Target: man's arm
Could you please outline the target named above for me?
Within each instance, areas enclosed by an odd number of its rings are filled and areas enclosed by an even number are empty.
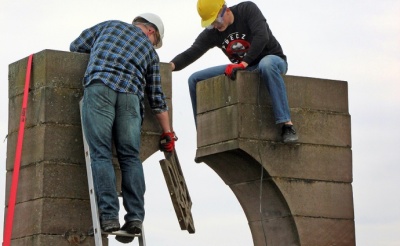
[[[174,151],[175,147],[175,142],[178,138],[176,136],[174,130],[173,132],[169,123],[169,116],[167,111],[164,112],[156,114],[156,117],[159,123],[163,130],[163,132],[160,137],[160,139],[159,146],[161,151],[170,152]]]
[[[192,45],[192,46],[183,52],[179,54],[172,59],[170,63],[171,65],[172,71],[178,71],[183,69],[194,62],[207,52],[210,49],[216,46],[217,45],[212,42],[212,37],[208,35],[206,31],[210,30],[206,30],[202,32],[201,32]]]
[[[90,53],[92,47],[96,39],[98,31],[100,30],[103,24],[104,23],[100,23],[90,28],[84,30],[79,36],[79,37],[74,40],[70,45],[70,50],[71,52]]]
[[[169,118],[168,111],[164,111],[164,112],[156,114],[155,115],[157,120],[163,131],[163,133],[172,132],[173,132],[171,128]]]

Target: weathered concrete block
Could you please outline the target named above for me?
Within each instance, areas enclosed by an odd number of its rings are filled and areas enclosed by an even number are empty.
[[[59,199],[44,198],[22,203],[18,203],[15,208],[15,214],[13,226],[13,238],[20,238],[37,234],[58,235],[62,235],[69,230],[74,229],[86,233],[91,224],[91,217],[89,200],[65,199]]]
[[[315,218],[309,217],[295,216],[294,218],[297,228],[299,236],[301,242],[301,246],[329,245],[352,246],[356,245],[355,238],[355,229],[354,220],[335,219],[325,218]]]
[[[34,55],[25,126],[25,132],[21,162],[20,178],[14,222],[13,238],[12,245],[65,245],[76,244],[82,238],[75,238],[81,232],[86,232],[91,224],[91,217],[88,190],[79,107],[79,102],[83,94],[82,81],[89,55],[85,54],[50,50],[44,50]],[[26,70],[27,57],[9,65],[9,121],[6,164],[7,174],[6,202],[8,203],[9,190],[14,163],[17,138],[19,127]],[[143,161],[158,150],[158,142],[161,130],[152,114],[146,98],[145,117],[142,130],[142,146],[141,157]],[[166,63],[160,63],[162,85],[170,110],[170,120],[172,124],[172,75],[170,65]],[[120,172],[116,157],[114,162],[120,188]],[[93,237],[84,241],[79,245],[94,245]],[[76,231],[78,234],[70,236],[70,242],[64,237],[65,233]],[[107,245],[106,237],[102,245]]]
[[[235,104],[197,115],[198,138],[197,143],[198,147],[202,147],[238,138],[257,139],[263,139],[276,142],[280,142],[280,129],[275,125],[271,108],[267,107],[258,108],[257,105],[241,104]],[[347,147],[351,146],[350,129],[350,116],[348,115],[319,111],[315,111],[299,109],[291,112],[293,121],[296,123],[296,128],[299,133],[299,142],[326,145]]]
[[[172,73],[171,66],[169,63],[165,63],[161,62],[160,65],[160,73],[161,79],[162,89],[167,99],[172,99]],[[172,107],[169,108],[172,110]]]
[[[295,185],[290,181],[270,179],[267,178],[262,181],[258,180],[251,182],[232,185],[230,187],[238,199],[241,204],[245,204],[244,211],[249,222],[264,220],[269,223],[279,219],[285,219],[290,216],[317,218],[330,218],[335,221],[350,221],[354,218],[352,198],[352,193],[347,190],[352,187],[348,184],[341,184],[329,182],[314,182],[310,184],[303,181],[294,181]],[[297,186],[288,191],[291,188],[282,187],[286,185]],[[284,230],[296,230],[293,228],[287,228]],[[315,187],[308,187],[311,185]]]
[[[198,131],[197,146],[200,147],[234,139],[238,138],[240,123],[241,123],[238,118],[238,107],[236,105],[232,105],[204,114],[197,116],[197,125]],[[214,124],[210,124],[211,121]]]
[[[264,166],[265,170],[268,170],[268,174],[273,177],[282,177],[298,179],[331,181],[352,183],[352,154],[351,149],[342,147],[335,147],[324,145],[300,144],[302,145],[288,145],[280,143],[275,143],[267,141],[262,141],[256,142],[247,140],[239,141],[240,148],[246,152]]]
[[[285,218],[291,216],[291,212],[284,198],[281,194],[278,188],[273,181],[269,177],[265,177],[261,183],[261,169],[260,167],[259,179],[251,182],[241,183],[229,186],[230,187],[238,199],[239,203],[247,203],[248,205],[244,211],[249,222],[257,221],[262,220],[275,220],[281,218]],[[262,209],[260,212],[260,205],[262,205]]]
[[[348,86],[346,81],[331,80],[325,79],[305,77],[285,75],[287,76],[283,76],[285,83],[289,100],[290,108],[296,108],[309,109],[327,111],[331,112],[349,114],[348,105]]]
[[[253,239],[253,246],[263,246],[267,245],[280,246],[297,246],[301,245],[298,237],[298,233],[292,217],[283,218],[268,220],[261,220],[248,222],[250,227]]]
[[[21,162],[21,166],[23,166],[43,161],[57,161],[66,163],[85,164],[81,127],[80,126],[53,124],[43,124],[25,130],[25,134]],[[19,133],[15,132],[8,136],[7,149],[7,170],[13,170],[15,151],[18,134]]]
[[[248,104],[254,104],[264,106],[271,106],[269,94],[264,84],[260,84],[258,73],[245,71],[238,71],[237,78],[234,82],[223,75],[211,78],[205,81],[200,82],[197,88],[197,108],[198,114],[239,103]],[[284,79],[291,108],[298,108],[318,110],[340,113],[348,113],[348,101],[347,82],[341,81],[293,76],[285,75]]]
[[[49,50],[44,50],[34,55],[27,113],[27,118],[26,127],[39,124],[55,122],[62,124],[66,122],[69,124],[76,124],[80,125],[79,102],[82,95],[82,79],[85,71],[89,56],[86,54]],[[22,102],[22,97],[25,80],[27,57],[14,63],[9,65],[9,96],[10,100],[9,109],[10,114],[9,121],[9,133],[13,132],[18,130],[19,122],[19,118]],[[168,99],[172,99],[172,75],[170,65],[166,63],[160,63],[160,67],[161,79],[164,93]],[[153,125],[153,116],[149,113],[150,109],[146,99],[147,112],[143,126]],[[151,130],[160,131],[158,125]],[[171,111],[172,111],[171,103],[169,103]],[[170,111],[170,116],[172,120],[172,114]]]
[[[95,245],[94,237],[86,237],[79,232],[77,230],[74,235],[42,235],[42,234],[30,236],[12,240],[13,246],[39,245],[48,245],[67,246],[76,245],[87,246],[91,246]],[[105,236],[102,241],[103,246],[108,246],[108,241]]]
[[[236,81],[231,81],[225,76],[219,76],[197,83],[197,103],[198,107],[197,124],[198,149],[196,155],[196,160],[206,162],[232,190],[241,204],[249,223],[255,245],[355,245],[354,234],[354,214],[351,183],[352,179],[351,126],[348,104],[347,82],[288,76],[284,76],[293,121],[299,134],[299,144],[281,144],[280,127],[276,125],[268,93],[265,86],[261,84],[257,73],[239,71]],[[330,232],[328,237],[321,239],[325,232]],[[344,233],[344,239],[337,239]]]
[[[82,96],[82,89],[75,89],[52,87],[42,87],[32,91],[29,95],[27,112],[25,126],[28,128],[38,125],[45,124],[80,125],[79,100]],[[19,128],[20,114],[23,95],[18,95],[9,99],[9,133],[17,132]]]
[[[146,134],[155,133],[159,135],[160,135],[162,131],[161,127],[160,127],[155,115],[152,113],[149,105],[147,99],[145,101],[145,111],[144,120],[142,126],[142,133],[148,133]],[[171,99],[167,99],[167,104],[169,108],[168,114],[169,112],[170,123],[172,123],[172,115],[173,111],[172,106],[172,101]]]
[[[159,151],[159,145],[160,133],[142,132],[141,139],[141,144],[140,157],[143,163],[148,157],[149,157],[156,152]]]
[[[53,87],[75,89],[82,89],[82,79],[85,71],[89,56],[85,54],[51,50],[44,50],[34,54],[33,60],[30,89],[35,90],[41,87]],[[24,89],[27,58],[24,58],[9,65],[9,99],[17,95],[22,94]]]
[[[45,197],[48,198],[62,198],[89,199],[88,193],[87,182],[86,167],[83,165],[69,164],[65,163],[51,162],[44,161],[37,164],[33,164],[23,167],[20,171],[19,186],[18,190],[17,203],[20,203]],[[6,199],[6,204],[8,204],[9,192],[12,177],[12,172],[7,172]]]
[[[213,154],[202,157],[201,160],[209,165],[221,178],[227,185],[231,186],[231,185],[254,181],[255,180],[259,180],[261,175],[261,168],[259,164],[256,160],[252,158],[245,152],[239,149],[236,149],[231,151],[222,152],[218,154]],[[236,174],[240,173],[240,175]]]
[[[348,183],[327,182],[303,180],[293,180],[278,178],[273,178],[275,183],[284,196],[293,215],[342,219],[353,219],[354,217],[353,205],[352,186]]]
[[[340,182],[352,182],[352,164],[351,166],[352,154],[351,149],[347,148],[305,144],[299,145],[288,145],[266,141],[244,140],[232,140],[200,148],[197,152],[197,156],[201,156],[200,160],[208,163],[212,158],[213,163],[207,164],[217,172],[227,185],[235,184],[243,180],[252,180],[256,179],[260,169],[259,164],[263,165],[267,174],[273,177],[281,177],[312,180],[320,180]],[[236,175],[237,171],[241,173],[241,178]],[[249,164],[256,162],[258,164]],[[246,154],[248,158],[245,158]]]

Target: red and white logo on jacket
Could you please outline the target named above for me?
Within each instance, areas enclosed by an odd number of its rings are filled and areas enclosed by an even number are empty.
[[[238,33],[233,33],[228,36],[224,41],[222,48],[232,63],[240,63],[243,59],[250,47],[250,43],[249,42],[245,40],[245,34],[241,35]]]

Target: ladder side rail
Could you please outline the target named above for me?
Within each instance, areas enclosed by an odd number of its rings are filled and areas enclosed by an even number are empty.
[[[96,195],[95,195],[93,178],[91,164],[90,154],[89,147],[87,143],[84,131],[83,124],[82,125],[82,131],[84,147],[85,157],[86,166],[88,181],[91,210],[92,222],[93,226],[93,230],[95,241],[95,245],[98,246],[102,246],[102,240],[101,229],[100,225],[98,209],[96,199]],[[82,113],[83,99],[82,99],[79,104],[80,108],[81,122],[82,122]]]
[[[139,246],[146,246],[145,236],[144,227],[142,224],[142,230],[140,236],[138,236]]]

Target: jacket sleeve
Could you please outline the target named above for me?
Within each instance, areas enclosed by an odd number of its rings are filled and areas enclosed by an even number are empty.
[[[148,102],[153,114],[158,114],[163,112],[168,111],[168,108],[165,95],[162,90],[160,72],[159,61],[156,61],[151,64],[147,70],[148,71],[146,75],[146,82],[145,90],[148,97]]]
[[[269,42],[271,37],[271,32],[269,28],[265,18],[260,10],[257,5],[251,2],[247,2],[247,4],[243,5],[242,9],[240,14],[245,17],[246,23],[245,23],[251,31],[253,35],[253,39],[249,50],[247,54],[243,59],[246,63],[250,64],[259,57],[259,56]]]
[[[183,52],[178,55],[171,60],[175,65],[175,70],[173,71],[178,71],[183,69],[198,59],[203,55],[210,49],[216,46],[216,45],[211,42],[208,33],[209,30],[204,30],[196,39],[190,48]]]

